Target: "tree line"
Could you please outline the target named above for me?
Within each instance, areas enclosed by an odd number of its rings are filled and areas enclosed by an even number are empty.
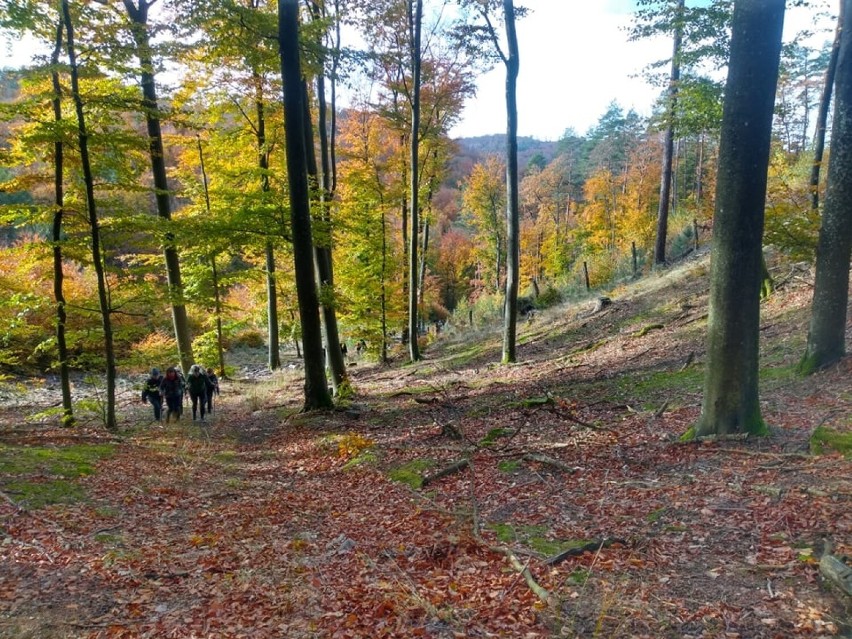
[[[57,369],[63,381],[63,420],[73,422],[69,369],[105,369],[108,428],[116,428],[114,392],[116,369],[176,355],[183,369],[204,358],[226,372],[225,352],[241,343],[267,345],[269,368],[279,368],[282,341],[291,341],[306,365],[305,409],[329,407],[332,395],[350,393],[341,343],[364,339],[381,362],[402,342],[411,361],[421,358],[423,325],[446,320],[462,323],[491,310],[503,323],[503,363],[515,361],[518,295],[542,306],[559,300],[585,269],[596,286],[650,267],[660,268],[697,245],[699,232],[714,234],[703,433],[762,429],[756,404],[757,328],[760,292],[767,290],[761,245],[769,241],[797,258],[818,259],[813,319],[803,370],[812,371],[842,357],[848,284],[849,216],[843,211],[848,66],[843,28],[847,0],[840,2],[835,39],[816,49],[781,42],[783,0],[719,0],[700,6],[681,0],[639,0],[630,37],[670,37],[673,54],[648,69],[648,79],[662,88],[653,116],[644,118],[613,103],[586,134],[568,129],[552,150],[519,163],[515,86],[523,49],[514,27],[527,13],[510,0],[459,0],[455,3],[403,0],[377,2],[224,0],[124,0],[120,3],[7,2],[0,5],[0,24],[7,33],[32,35],[51,47],[52,55],[24,69],[3,71],[0,194],[5,231],[0,276],[9,294],[0,303],[0,367]],[[498,152],[465,157],[449,133],[475,89],[476,75],[496,64],[506,68],[506,131]],[[345,109],[337,103],[343,86],[352,96]],[[727,68],[726,83],[712,70]],[[829,171],[821,171],[828,146]]]

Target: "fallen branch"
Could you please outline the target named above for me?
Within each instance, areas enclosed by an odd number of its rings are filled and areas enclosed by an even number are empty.
[[[523,577],[531,591],[543,602],[548,605],[555,605],[555,599],[551,593],[537,582],[530,571],[528,565],[522,564],[515,554],[510,549],[500,546],[487,546],[490,550],[500,553],[506,556],[509,562],[516,571]]]
[[[582,544],[565,550],[544,560],[544,565],[554,565],[559,563],[572,556],[578,556],[590,551],[599,550],[617,543],[623,545],[628,545],[625,540],[618,538],[605,538],[603,539],[591,540]]]
[[[582,470],[578,467],[573,467],[551,457],[537,453],[528,453],[523,456],[524,460],[537,462],[554,467],[566,473],[571,474],[580,470]]]
[[[653,416],[655,417],[653,418],[658,418],[662,416],[668,407],[669,405],[669,401],[665,401],[655,412]]]
[[[431,475],[429,475],[423,478],[421,486],[425,486],[437,480],[452,474],[459,472],[469,466],[469,460],[465,458],[455,462]]]

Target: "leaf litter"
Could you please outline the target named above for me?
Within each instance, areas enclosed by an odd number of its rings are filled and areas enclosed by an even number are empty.
[[[803,350],[809,289],[789,285],[763,305],[762,409],[773,434],[758,440],[681,443],[679,438],[699,415],[706,285],[693,266],[611,294],[614,303],[596,315],[568,306],[546,312],[520,327],[519,365],[499,366],[499,336],[477,335],[486,345],[475,360],[464,355],[464,329],[429,347],[423,363],[351,366],[355,402],[331,413],[299,414],[301,384],[296,373],[274,377],[264,407],[248,406],[254,378],[224,382],[218,410],[205,428],[186,420],[163,429],[148,422],[143,407],[127,407],[129,427],[93,474],[76,479],[87,499],[33,510],[18,502],[2,475],[0,509],[0,636],[25,638],[236,637],[438,637],[832,637],[849,633],[850,602],[822,581],[817,564],[827,538],[838,555],[852,554],[850,461],[838,453],[808,454],[809,435],[820,425],[844,432],[852,430],[849,357],[830,370],[804,380],[788,374]],[[83,426],[73,433],[43,425],[23,427],[18,406],[0,412],[4,445],[46,446],[109,439],[97,428]],[[391,478],[392,470],[407,466],[426,477],[463,459],[469,462],[419,489]],[[649,324],[661,327],[638,335]]]

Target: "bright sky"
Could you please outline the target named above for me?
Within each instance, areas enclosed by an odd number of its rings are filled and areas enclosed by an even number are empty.
[[[639,75],[645,64],[670,56],[671,43],[664,41],[629,42],[624,27],[630,23],[632,2],[624,0],[520,0],[532,13],[517,22],[520,67],[518,81],[519,134],[547,140],[557,140],[569,126],[583,133],[599,119],[614,98],[626,109],[634,108],[641,113],[647,113],[659,90],[648,85]],[[461,122],[451,132],[453,138],[501,133],[506,129],[505,102],[505,66],[501,64],[480,79],[477,97],[466,108]]]
[[[635,0],[517,0],[517,4],[527,6],[532,13],[517,23],[520,63],[518,86],[519,134],[546,140],[558,140],[569,126],[582,135],[597,122],[611,101],[616,100],[625,110],[632,108],[642,115],[649,115],[659,90],[646,82],[640,74],[648,63],[670,57],[671,41],[667,38],[629,43],[625,27],[630,23]],[[452,137],[485,135],[505,132],[505,67],[501,64],[479,79],[477,97],[469,102],[458,125],[451,132]],[[22,65],[34,53],[32,40],[10,43],[0,36],[0,66]],[[788,8],[785,20],[785,40],[791,39],[799,30],[810,26],[814,10]],[[815,45],[831,38],[833,34],[826,32],[816,37]],[[821,0],[833,9],[837,0]]]
[[[519,117],[519,135],[530,136],[545,140],[558,140],[569,126],[582,134],[595,124],[614,99],[626,110],[632,108],[642,115],[649,115],[660,90],[647,83],[640,75],[646,64],[671,57],[671,39],[662,38],[654,41],[629,42],[625,26],[629,25],[635,2],[631,0],[517,0],[532,10],[531,14],[517,23],[520,64],[517,93]],[[480,79],[477,97],[467,105],[462,120],[451,132],[452,138],[502,133],[506,130],[505,101],[505,66],[501,64]],[[812,13],[788,7],[785,23],[785,41],[810,24]],[[829,34],[818,37],[819,44],[833,36]]]

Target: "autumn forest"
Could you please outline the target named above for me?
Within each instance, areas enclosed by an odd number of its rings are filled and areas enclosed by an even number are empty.
[[[517,81],[525,47],[515,28],[530,12],[510,0],[124,0],[113,2],[0,0],[0,29],[11,39],[35,39],[46,53],[22,68],[0,68],[0,389],[36,415],[2,412],[0,533],[21,555],[2,554],[12,576],[0,579],[0,605],[13,619],[0,636],[111,637],[203,636],[406,637],[496,636],[731,637],[833,636],[844,631],[852,573],[827,540],[848,549],[849,394],[846,388],[852,177],[852,0],[799,3],[815,16],[811,31],[782,40],[785,0],[637,0],[627,34],[632,40],[664,39],[672,54],[642,72],[660,94],[649,116],[613,101],[586,132],[568,128],[553,142],[518,136]],[[149,425],[134,402],[151,367],[214,368],[225,390],[211,427]],[[116,592],[111,610],[86,610],[73,628],[47,615],[26,635],[29,604],[12,592],[41,592],[37,555],[88,566]],[[26,504],[14,477],[59,475],[55,463],[73,465],[95,495],[123,495],[122,475],[142,486],[124,505],[157,533],[168,567],[135,555],[127,517],[73,498]],[[701,546],[699,562],[717,559],[747,510],[786,557],[755,549],[742,578],[707,588],[704,617],[678,588],[720,576],[694,564],[665,574],[666,556]],[[450,137],[484,72],[505,70],[505,130],[477,138]],[[735,586],[753,592],[770,584],[759,619],[721,602]],[[66,557],[51,530],[72,521],[94,531]],[[737,495],[686,514],[700,493],[703,463],[716,469],[707,493]],[[187,496],[176,483],[149,485],[157,463],[204,490]],[[829,484],[780,505],[819,463]],[[647,568],[669,598],[642,614]],[[800,408],[795,383],[821,399],[795,426],[786,421]],[[286,516],[266,497],[250,507],[238,494],[276,494],[296,510]],[[359,499],[390,480],[387,500],[377,512]],[[739,473],[762,476],[763,496],[744,495]],[[783,509],[800,515],[780,542],[773,523]],[[39,518],[32,542],[15,538],[22,516]],[[196,526],[188,540],[154,505]],[[799,448],[815,432],[827,457],[810,457]],[[57,606],[89,586],[69,576]],[[731,515],[724,534],[713,536],[716,508]],[[563,518],[574,507],[602,518],[595,522]],[[589,482],[570,495],[555,487],[578,479]],[[657,464],[681,479],[667,483],[654,475]],[[202,602],[190,603],[190,583],[201,583]],[[603,484],[613,484],[612,512],[604,505]],[[235,529],[219,529],[202,518],[216,515]],[[624,395],[624,384],[645,390],[642,400]],[[632,574],[619,584],[598,574]],[[100,560],[91,540],[111,548]],[[784,368],[783,384],[765,371]],[[258,515],[271,529],[251,528]]]

